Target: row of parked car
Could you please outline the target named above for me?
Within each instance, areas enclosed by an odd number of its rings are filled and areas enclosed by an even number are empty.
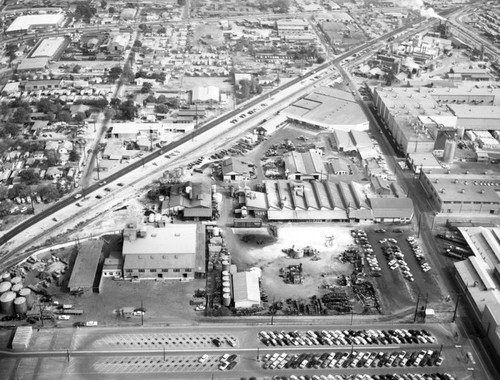
[[[266,354],[263,358],[263,363],[262,365],[264,369],[280,369],[287,368],[298,369],[312,368],[316,369],[323,368],[372,368],[381,367],[440,366],[444,360],[439,351],[427,350],[408,352],[403,350],[391,352],[375,352],[357,351],[353,350],[349,352],[335,352],[315,353],[291,354],[282,353]]]
[[[361,230],[353,230],[350,234],[354,237],[357,244],[360,245],[365,255],[366,262],[368,266],[372,272],[372,276],[377,277],[381,277],[381,269],[377,258],[375,254],[372,246],[369,242],[365,231]]]
[[[414,278],[407,263],[404,258],[404,255],[401,250],[397,243],[396,239],[382,239],[378,241],[382,246],[382,250],[388,261],[389,268],[392,270],[399,268],[402,273],[404,278],[413,283]]]
[[[448,373],[440,373],[422,374],[416,373],[398,374],[393,374],[371,375],[366,374],[348,375],[335,375],[331,374],[327,375],[304,375],[296,376],[298,375],[284,376],[274,376],[272,380],[457,380],[454,376]]]
[[[420,247],[416,238],[412,236],[408,236],[407,240],[414,254],[416,259],[420,266],[423,272],[427,272],[432,269],[431,268],[431,267],[426,260],[424,255]]]
[[[266,346],[300,346],[327,345],[331,346],[336,345],[340,346],[347,345],[394,344],[418,344],[435,343],[436,339],[426,330],[403,329],[389,330],[371,330],[330,330],[314,331],[310,330],[306,331],[261,331],[259,334],[260,339]]]

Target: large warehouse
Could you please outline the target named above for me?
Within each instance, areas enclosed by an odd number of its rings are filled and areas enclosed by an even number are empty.
[[[68,287],[71,292],[82,291],[90,291],[93,289],[95,282],[97,270],[104,242],[101,240],[91,240],[91,241],[80,244],[75,262],[73,266],[70,278],[68,283]]]
[[[498,227],[493,228],[475,227],[460,227],[459,229],[474,254],[465,260],[455,264],[455,276],[468,305],[473,312],[471,314],[478,324],[482,325],[483,331],[498,354],[500,349],[500,231]]]
[[[59,54],[65,45],[65,37],[49,37],[44,39],[36,46],[34,51],[30,55],[31,58],[43,57],[47,57],[51,60]]]
[[[500,191],[500,171],[497,165],[489,165],[477,163],[460,164],[454,169],[437,169],[430,171],[423,170],[420,176],[420,181],[429,198],[430,203],[434,205],[439,217],[454,221],[465,220],[471,222],[500,221],[500,198],[497,192]]]
[[[376,87],[372,88],[373,98],[378,111],[384,120],[394,139],[405,153],[423,153],[432,152],[435,148],[435,141],[440,131],[461,128],[469,130],[500,130],[500,89],[478,88],[465,86],[454,88],[441,88],[437,89],[424,87],[411,88],[405,87],[394,87],[388,88]]]
[[[13,33],[33,29],[37,29],[51,27],[57,27],[61,26],[64,21],[64,13],[56,13],[54,14],[24,15],[16,18],[7,29],[5,33]]]
[[[321,87],[297,101],[280,113],[297,122],[321,128],[331,130],[335,129],[348,131],[353,130],[369,130],[369,122],[362,109],[350,93],[329,87]]]
[[[124,229],[123,254],[124,261],[123,268],[124,277],[134,279],[173,279],[186,280],[193,279],[196,274],[205,274],[205,239],[203,226],[195,224],[168,224],[162,228],[145,227],[141,229],[131,228]]]

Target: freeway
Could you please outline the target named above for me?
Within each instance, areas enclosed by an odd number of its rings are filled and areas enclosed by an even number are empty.
[[[236,108],[207,123],[176,141],[170,143],[155,151],[138,161],[132,163],[126,167],[108,176],[105,180],[87,187],[80,192],[83,198],[87,196],[101,187],[101,184],[114,181],[141,167],[145,164],[157,158],[162,155],[173,151],[184,144],[210,130],[223,122],[228,120],[249,109],[267,100],[280,92],[285,90],[308,78],[312,77],[323,70],[338,64],[345,59],[366,49],[377,43],[424,24],[423,20],[418,20],[413,23],[403,26],[377,38],[373,39],[338,56],[333,60],[325,63],[319,66],[305,74],[270,91],[248,101]],[[72,195],[59,201],[52,206],[21,223],[8,231],[0,237],[0,246],[2,246],[14,237],[22,232],[26,229],[47,218],[56,212],[64,208],[77,201]],[[13,250],[2,253],[0,260],[4,261],[13,255],[17,251]],[[455,10],[446,10],[442,15],[449,14]]]

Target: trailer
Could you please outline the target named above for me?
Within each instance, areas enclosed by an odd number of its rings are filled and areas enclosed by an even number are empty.
[[[460,254],[467,256],[471,256],[472,254],[472,252],[468,249],[466,249],[452,245],[448,245],[447,244],[446,249],[454,252]]]
[[[465,255],[458,253],[456,253],[448,249],[445,252],[446,255],[452,258],[460,260],[463,260],[467,257]]]
[[[464,246],[467,246],[467,244],[466,240],[460,237],[448,234],[437,234],[437,237],[441,239],[450,241],[450,242]]]

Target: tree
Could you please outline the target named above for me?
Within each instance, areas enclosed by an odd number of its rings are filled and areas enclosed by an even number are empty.
[[[186,0],[177,0],[178,5],[180,6],[184,6],[186,4]]]
[[[148,28],[148,26],[147,25],[142,23],[142,24],[139,25],[139,29],[144,33]]]
[[[13,198],[20,197],[24,198],[30,195],[31,192],[29,186],[28,186],[24,184],[17,184],[10,188],[8,192],[8,197],[12,199]]]
[[[160,94],[156,100],[156,103],[163,104],[161,103],[166,103],[167,101],[167,97],[165,95],[161,94],[161,96]]]
[[[101,0],[100,4],[101,8],[105,9],[107,5],[107,1],[105,0]]]
[[[142,43],[141,41],[137,39],[136,41],[135,39],[133,46],[138,48],[142,47]]]
[[[45,153],[46,159],[45,163],[46,161],[47,166],[54,166],[58,165],[60,160],[60,156],[58,152],[56,150],[50,149],[52,150],[47,150]]]
[[[125,120],[132,120],[136,117],[137,109],[132,99],[128,99],[127,101],[121,103],[120,106],[121,118]]]
[[[155,112],[157,113],[164,114],[168,113],[169,109],[169,107],[167,105],[163,104],[157,104],[155,107]]]
[[[111,6],[108,8],[108,13],[112,15],[112,13],[113,15],[116,11],[115,7]]]
[[[387,86],[391,86],[394,81],[396,80],[396,76],[394,70],[390,69],[386,74],[385,76],[386,84]]]
[[[26,184],[27,185],[34,185],[39,183],[40,179],[39,174],[35,173],[33,169],[28,169],[20,172],[19,175],[21,179],[22,183]]]
[[[118,98],[113,98],[112,100],[111,98],[110,105],[115,109],[116,109],[120,106],[121,102],[122,101]]]
[[[16,123],[24,123],[28,121],[30,114],[30,113],[27,109],[23,107],[18,107],[20,108],[17,108],[12,117],[12,121]]]
[[[164,27],[160,27],[157,32],[159,34],[166,34],[166,28]]]
[[[90,2],[86,3],[82,2],[77,4],[75,12],[75,17],[78,19],[82,19],[86,22],[88,23],[92,17],[96,14],[97,10],[97,9],[91,6]]]
[[[4,130],[6,134],[9,134],[14,137],[18,135],[20,131],[20,129],[19,125],[15,124],[16,123],[7,122],[4,127]]]
[[[156,103],[157,101],[155,97],[153,97],[155,96],[151,94],[143,101],[146,103]]]
[[[78,150],[74,148],[69,154],[69,161],[74,162],[78,162],[80,159],[80,154]]]
[[[177,98],[168,98],[165,103],[168,107],[175,109],[178,109],[180,104],[179,103],[179,99]]]
[[[114,82],[120,77],[123,72],[123,69],[119,66],[115,66],[110,69],[108,73],[108,78],[110,82]]]
[[[60,193],[57,187],[52,184],[49,184],[39,189],[39,193],[42,199],[47,202],[55,201],[60,198]]]
[[[316,61],[317,64],[321,64],[325,62],[325,58],[323,56],[319,56]]]
[[[79,73],[82,67],[82,66],[79,65],[79,64],[75,64],[77,65],[73,66],[72,72],[76,74],[77,73]]]
[[[69,111],[65,110],[61,110],[61,111],[57,113],[56,118],[59,121],[67,123],[71,122],[72,119],[71,114]]]
[[[153,84],[149,82],[144,82],[141,89],[141,93],[145,94],[150,92],[153,86]]]

